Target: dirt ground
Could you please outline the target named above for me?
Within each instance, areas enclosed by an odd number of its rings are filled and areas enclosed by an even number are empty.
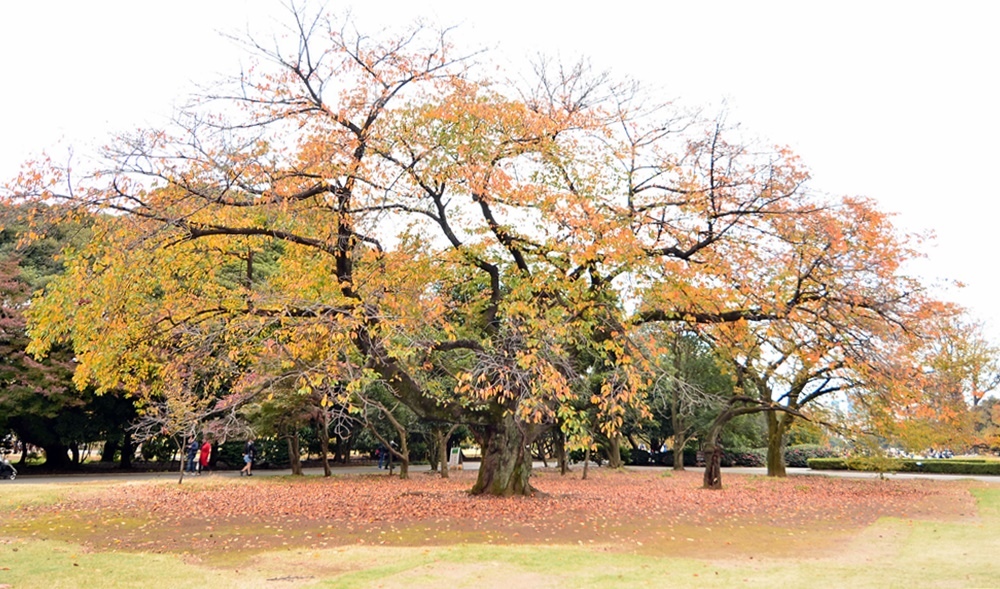
[[[129,483],[95,489],[84,486],[56,504],[21,506],[0,523],[0,534],[66,540],[100,551],[113,550],[177,553],[199,560],[202,554],[224,559],[282,547],[319,549],[360,544],[428,546],[468,543],[537,544],[588,544],[608,549],[690,556],[735,555],[789,557],[807,541],[812,548],[843,543],[880,517],[947,520],[974,519],[977,511],[967,482],[858,480],[817,477],[769,478],[752,476],[729,477],[722,491],[701,490],[701,472],[592,471],[586,481],[576,472],[563,476],[551,470],[536,471],[532,482],[540,492],[532,498],[487,498],[468,495],[476,473],[459,472],[447,480],[419,472],[409,480],[367,475],[328,478],[205,478],[187,483]]]

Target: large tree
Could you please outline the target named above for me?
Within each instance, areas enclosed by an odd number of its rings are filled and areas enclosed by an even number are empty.
[[[349,403],[353,391],[378,384],[426,421],[469,424],[484,447],[475,493],[530,494],[530,443],[554,424],[585,441],[592,414],[604,434],[614,437],[630,407],[642,410],[641,393],[654,372],[640,326],[653,321],[715,323],[772,321],[827,298],[827,291],[795,289],[787,277],[758,278],[780,252],[768,238],[823,210],[825,200],[803,189],[808,176],[788,150],[753,147],[720,119],[707,121],[655,100],[636,85],[594,75],[585,68],[539,64],[529,83],[511,87],[449,46],[443,34],[419,27],[372,40],[335,20],[294,10],[290,37],[272,45],[246,40],[256,63],[178,116],[178,126],[119,137],[110,144],[107,169],[87,179],[53,168],[28,170],[8,194],[20,200],[68,200],[80,207],[109,211],[91,248],[74,256],[71,271],[32,312],[37,351],[71,339],[81,363],[77,381],[153,394],[171,372],[214,373],[195,365],[205,361],[245,368],[237,387],[250,392],[296,373],[295,390],[349,383],[336,403]],[[276,270],[265,279],[226,283],[219,262],[254,259],[248,252],[280,250]],[[163,351],[186,350],[181,364]]]

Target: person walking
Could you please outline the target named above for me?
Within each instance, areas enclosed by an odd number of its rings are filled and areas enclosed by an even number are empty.
[[[200,469],[203,472],[207,470],[212,449],[210,441],[206,438],[201,446],[199,459]]]
[[[380,443],[376,451],[376,453],[378,460],[378,468],[381,469],[388,464],[388,451],[384,444]]]
[[[245,444],[243,456],[244,462],[244,466],[240,472],[240,476],[246,475],[247,476],[252,476],[252,466],[255,459],[255,454],[256,452],[253,438],[249,438]]]
[[[185,470],[188,474],[195,475],[197,474],[196,461],[199,449],[199,444],[196,437],[192,436],[191,440],[187,448],[187,457]]]

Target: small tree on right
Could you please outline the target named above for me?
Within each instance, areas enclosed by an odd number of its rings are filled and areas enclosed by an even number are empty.
[[[886,358],[914,357],[910,354],[938,332],[933,323],[958,311],[933,300],[919,281],[903,273],[903,266],[917,255],[910,236],[900,235],[887,215],[877,210],[869,200],[844,199],[812,214],[774,225],[781,230],[765,238],[771,245],[755,250],[767,256],[737,260],[729,272],[742,278],[733,294],[754,297],[753,291],[779,294],[780,300],[792,301],[785,312],[736,322],[700,324],[696,327],[728,366],[737,390],[717,419],[708,438],[705,487],[720,488],[717,436],[726,422],[739,415],[765,412],[768,429],[768,475],[784,477],[783,441],[794,419],[814,419],[812,408],[826,408],[831,401],[850,398],[860,404],[890,408],[903,399],[875,393],[879,385],[900,379],[892,385],[913,393],[918,390],[917,372],[890,370]]]

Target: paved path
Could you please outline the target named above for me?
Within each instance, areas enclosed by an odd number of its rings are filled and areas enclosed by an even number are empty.
[[[178,479],[178,472],[159,472],[141,473],[130,472],[126,473],[98,473],[55,475],[19,475],[15,481],[0,480],[0,487],[7,485],[60,483],[77,482],[84,483],[116,480],[125,481],[136,481],[151,480],[174,481]],[[914,473],[890,474],[884,476],[891,480],[923,479],[940,480],[974,480],[1000,485],[1000,476],[976,475],[957,475]],[[814,471],[807,468],[787,468],[788,476],[830,476],[848,478],[873,479],[880,477],[877,473],[850,471]],[[333,476],[359,474],[367,474],[389,476],[389,471],[372,466],[333,466]],[[185,476],[185,482],[196,483],[201,480],[216,480],[226,478],[239,479],[239,472],[234,470],[213,472],[199,476]],[[766,476],[766,468],[744,467],[722,468],[723,477],[737,475],[749,475]],[[287,476],[291,474],[290,469],[276,469],[254,471],[254,476]],[[410,473],[429,472],[429,466],[425,464],[410,466]],[[304,472],[306,476],[322,476],[323,472],[322,468],[305,468]],[[668,471],[668,467],[629,467],[635,470],[649,470]],[[463,467],[468,470],[478,470],[479,462],[467,462]],[[534,468],[542,468],[542,463],[536,462]],[[697,472],[701,469],[689,468],[688,470]],[[394,469],[393,474],[398,474],[398,469]]]
[[[973,480],[996,484],[1000,484],[1000,475],[965,475],[918,473],[887,473],[883,477],[890,480],[926,479],[933,480]],[[880,474],[872,472],[850,471],[836,471],[830,470],[824,471],[812,470],[808,468],[795,468],[789,467],[785,469],[789,476],[823,476],[847,478],[872,479],[878,479]],[[767,472],[766,467],[740,467],[736,468],[722,468],[724,481],[727,474],[737,474],[766,476]]]

